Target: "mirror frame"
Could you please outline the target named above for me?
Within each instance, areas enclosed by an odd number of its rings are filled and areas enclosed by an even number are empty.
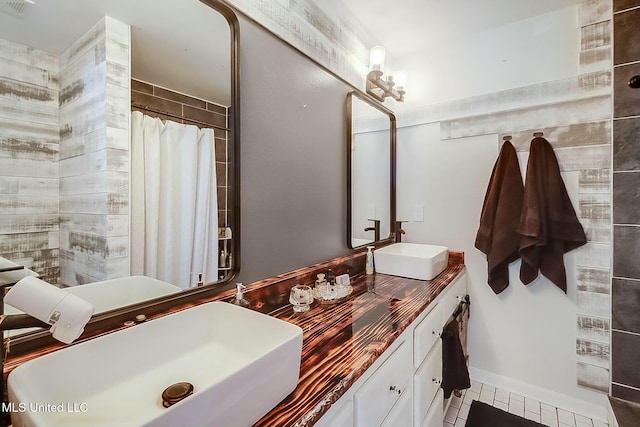
[[[229,176],[232,177],[232,196],[229,200],[233,202],[231,222],[233,233],[232,251],[234,262],[232,269],[222,282],[215,282],[202,287],[185,290],[181,292],[104,312],[94,315],[85,328],[83,335],[74,344],[109,332],[122,326],[124,322],[134,319],[136,315],[143,314],[147,316],[158,314],[177,306],[193,303],[199,300],[214,296],[229,289],[234,286],[232,282],[239,272],[241,264],[241,236],[240,177],[240,115],[239,58],[239,22],[234,10],[222,0],[199,0],[203,3],[223,15],[229,24],[230,36],[230,54],[231,92],[229,112],[230,120],[228,126],[232,143],[231,158]],[[11,337],[9,356],[16,356],[58,343],[47,330],[43,330]]]
[[[395,238],[396,204],[396,146],[397,142],[396,137],[397,127],[395,114],[369,95],[358,90],[355,90],[348,93],[346,98],[347,136],[347,227],[347,246],[351,249],[358,249],[366,246],[389,242],[393,242]],[[359,246],[352,246],[352,236],[353,232],[352,221],[353,208],[352,203],[353,190],[352,185],[352,157],[353,155],[351,147],[353,142],[353,111],[352,104],[354,97],[360,100],[389,117],[390,125],[390,198],[389,202],[390,212],[390,235],[388,237]]]

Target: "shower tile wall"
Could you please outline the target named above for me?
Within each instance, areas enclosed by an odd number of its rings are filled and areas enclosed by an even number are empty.
[[[613,213],[614,244],[613,253],[612,306],[612,396],[640,402],[640,376],[637,366],[637,360],[640,355],[640,269],[638,261],[640,250],[640,150],[640,89],[632,89],[628,85],[629,78],[640,74],[640,34],[637,30],[637,24],[640,20],[640,0],[613,0],[614,14],[614,111],[613,134]]]
[[[128,161],[130,84],[129,75],[129,26],[106,16],[60,55],[60,165],[60,283],[70,286],[129,275]]]
[[[0,40],[0,256],[28,265],[40,273],[44,280],[57,284],[59,273],[58,253],[59,249],[58,192],[59,181],[58,172],[59,140],[58,107],[58,59],[53,55],[5,40]]]
[[[131,111],[140,111],[147,115],[165,120],[171,120],[186,124],[191,124],[201,127],[213,128],[215,140],[216,171],[218,206],[218,223],[221,227],[228,223],[228,218],[231,213],[228,206],[228,197],[231,193],[228,180],[231,151],[228,142],[228,135],[229,131],[227,122],[228,108],[221,105],[182,94],[138,80],[131,79]]]

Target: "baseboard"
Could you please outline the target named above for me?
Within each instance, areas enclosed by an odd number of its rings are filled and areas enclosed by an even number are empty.
[[[598,420],[607,421],[608,417],[607,402],[607,396],[603,394],[601,404],[596,404],[579,399],[526,383],[514,379],[489,372],[478,368],[470,367],[469,369],[470,375],[473,380],[525,396],[547,404]]]

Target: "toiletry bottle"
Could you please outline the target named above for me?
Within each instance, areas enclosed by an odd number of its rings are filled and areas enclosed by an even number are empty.
[[[366,263],[365,269],[365,273],[368,275],[374,274],[374,261],[372,249],[374,249],[374,246],[367,246]]]
[[[242,283],[236,283],[236,289],[237,287],[236,294],[234,300],[231,301],[232,304],[244,307],[248,307],[250,306],[250,302],[244,298],[243,290],[247,289],[246,288]]]
[[[219,257],[219,268],[224,268],[226,267],[226,263],[227,257],[225,249],[224,248],[220,250]]]

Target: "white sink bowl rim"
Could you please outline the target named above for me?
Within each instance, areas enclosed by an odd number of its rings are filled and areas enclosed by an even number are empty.
[[[430,280],[446,269],[448,261],[448,248],[444,246],[400,242],[375,250],[374,253],[375,271],[381,273],[423,280]]]
[[[197,426],[247,427],[257,421],[295,389],[299,377],[302,343],[302,330],[297,326],[269,316],[224,302],[212,302],[172,314],[63,349],[27,362],[15,369],[8,377],[8,398],[18,409],[21,404],[32,410],[12,413],[13,426],[152,426],[156,427]],[[194,394],[168,408],[163,408],[161,394],[165,388],[178,382],[188,382],[194,385]],[[51,405],[62,404],[62,411],[49,411],[29,406],[34,404]]]

